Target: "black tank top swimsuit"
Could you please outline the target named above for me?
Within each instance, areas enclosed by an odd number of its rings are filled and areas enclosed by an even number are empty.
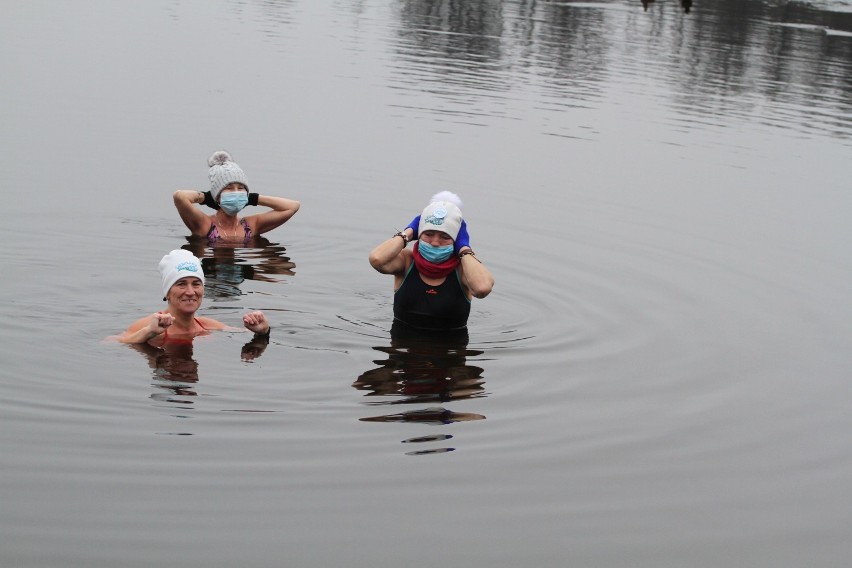
[[[401,285],[394,295],[394,315],[395,319],[415,328],[435,330],[465,329],[469,315],[471,304],[464,291],[457,270],[447,276],[443,283],[437,286],[426,285],[412,262]]]

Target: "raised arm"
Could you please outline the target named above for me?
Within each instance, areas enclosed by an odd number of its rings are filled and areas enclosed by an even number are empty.
[[[135,322],[123,333],[114,338],[121,343],[135,344],[144,343],[164,333],[168,327],[172,325],[173,321],[173,317],[167,313],[155,313],[150,316],[140,319]]]
[[[454,244],[455,251],[460,261],[462,281],[468,289],[473,297],[484,298],[492,291],[494,283],[493,275],[475,255],[470,245],[470,239],[466,221],[463,220],[458,234]]]
[[[212,223],[210,217],[199,208],[195,204],[205,204],[205,197],[203,193],[195,190],[176,190],[173,195],[173,200],[181,218],[193,235],[198,236],[206,236],[210,230]]]
[[[413,231],[408,227],[402,232],[394,235],[377,246],[372,250],[369,256],[369,262],[374,269],[381,273],[399,275],[403,274],[411,261],[411,253],[406,247],[407,243],[411,240]]]
[[[247,330],[255,332],[253,338],[242,347],[241,352],[241,359],[244,361],[252,361],[261,356],[268,346],[270,337],[271,328],[264,314],[260,311],[254,311],[248,313],[243,316],[243,323]]]
[[[461,278],[463,282],[473,296],[477,298],[483,298],[490,294],[494,285],[494,277],[481,261],[477,258],[469,247],[465,247],[460,253]]]
[[[258,336],[269,336],[271,329],[270,325],[262,311],[257,310],[248,313],[243,316],[243,323],[246,329],[253,332]]]
[[[270,208],[272,210],[261,213],[244,217],[247,223],[248,222],[253,234],[258,235],[274,229],[286,222],[300,209],[300,202],[295,200],[274,196],[254,194],[250,194],[250,204],[254,204]],[[251,196],[257,195],[257,203],[252,203]]]

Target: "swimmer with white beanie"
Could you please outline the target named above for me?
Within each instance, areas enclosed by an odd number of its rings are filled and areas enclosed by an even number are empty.
[[[126,331],[114,338],[122,343],[148,343],[159,348],[169,341],[186,341],[201,335],[206,335],[215,330],[240,331],[212,318],[195,315],[203,301],[205,279],[201,263],[192,253],[183,249],[176,249],[164,256],[159,263],[159,270],[161,275],[163,299],[168,303],[166,309],[142,318],[130,325]],[[254,332],[255,338],[268,339],[271,327],[262,311],[253,311],[243,315],[243,325],[249,331]]]
[[[433,196],[427,206],[408,226],[374,248],[369,257],[370,264],[377,272],[394,275],[394,321],[415,329],[445,331],[466,329],[472,298],[485,298],[493,290],[494,278],[470,246],[470,237],[461,211],[462,203],[457,195],[447,190]],[[408,242],[415,242],[409,250]]]

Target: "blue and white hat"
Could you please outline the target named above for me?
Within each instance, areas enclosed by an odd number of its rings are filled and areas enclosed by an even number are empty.
[[[444,232],[454,240],[456,239],[462,223],[461,200],[457,195],[448,191],[444,191],[434,195],[430,203],[422,212],[418,229],[418,235],[426,231],[432,230]]]
[[[195,277],[200,279],[204,285],[205,279],[201,264],[198,258],[188,251],[183,249],[176,249],[164,256],[159,263],[159,269],[162,277],[163,295],[167,296],[169,289],[180,279],[186,277]]]
[[[248,190],[248,182],[247,177],[243,170],[232,159],[228,151],[220,150],[211,155],[208,161],[209,171],[208,175],[210,182],[210,189],[213,199],[217,200],[222,189],[232,183],[242,183]]]

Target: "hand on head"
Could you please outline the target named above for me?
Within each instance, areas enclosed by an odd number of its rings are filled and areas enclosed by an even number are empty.
[[[412,229],[412,234],[409,240],[416,240],[418,236],[419,227],[421,216],[417,215],[405,229],[403,229],[403,233],[407,229]]]
[[[211,191],[207,191],[203,193],[204,198],[203,205],[211,208],[217,210],[220,208],[216,200],[212,195]]]
[[[464,222],[461,210],[461,200],[457,195],[445,191],[434,195],[430,203],[405,229],[412,229],[413,233],[411,239],[415,239],[422,233],[430,230],[443,232],[456,241],[461,227]]]
[[[470,247],[470,238],[467,229],[466,222],[462,219],[458,234],[454,242],[454,252],[457,256],[462,247]]]
[[[462,218],[459,231],[453,243],[454,249],[454,254],[458,255],[462,247],[470,247],[470,237],[467,228],[466,221]],[[405,229],[412,229],[412,235],[410,240],[416,240],[418,237],[418,232],[421,218],[418,214]]]

